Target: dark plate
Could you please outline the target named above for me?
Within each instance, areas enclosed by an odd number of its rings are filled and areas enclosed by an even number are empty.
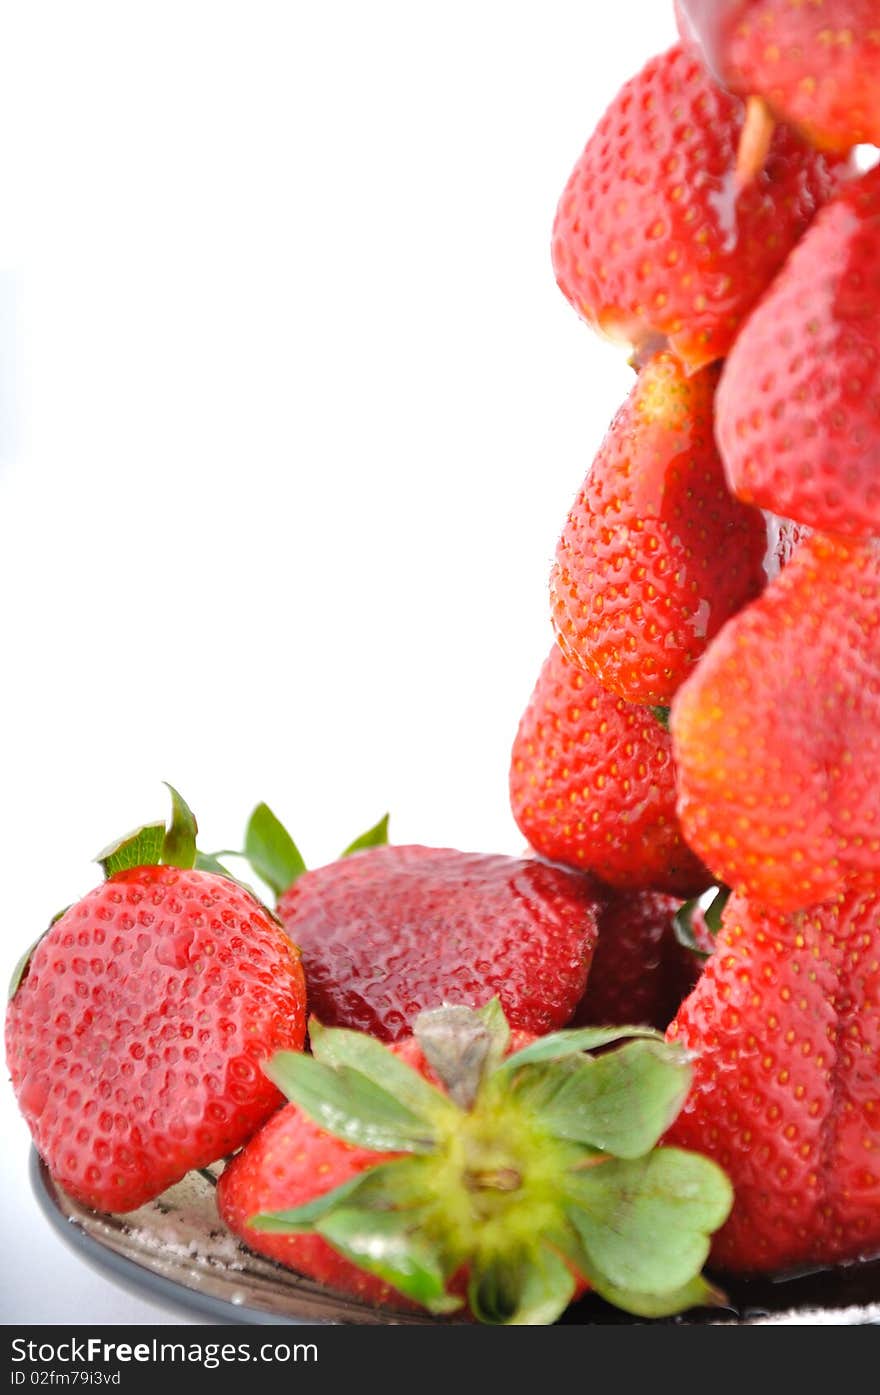
[[[33,1188],[42,1212],[61,1238],[88,1262],[126,1288],[178,1311],[182,1309],[219,1322],[306,1324],[434,1324],[437,1319],[392,1313],[368,1307],[301,1277],[241,1246],[217,1217],[211,1181],[196,1172],[146,1206],[124,1216],[94,1212],[78,1204],[54,1183],[34,1150],[30,1169]],[[730,1309],[696,1311],[669,1321],[681,1325],[712,1323],[880,1324],[880,1260],[778,1281],[724,1281]],[[571,1307],[562,1320],[567,1325],[618,1325],[635,1321],[590,1296]]]

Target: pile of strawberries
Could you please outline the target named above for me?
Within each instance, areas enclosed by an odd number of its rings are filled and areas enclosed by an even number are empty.
[[[16,971],[7,1019],[7,1057],[19,1104],[53,1176],[86,1205],[123,1212],[143,1204],[193,1168],[228,1159],[217,1190],[220,1215],[250,1247],[366,1301],[513,1323],[551,1322],[587,1287],[635,1315],[658,1316],[724,1300],[700,1269],[755,1275],[855,1260],[880,1252],[880,168],[857,173],[852,147],[880,143],[880,12],[874,0],[678,0],[681,42],[626,84],[589,140],[561,198],[552,242],[561,290],[587,323],[630,345],[636,378],[566,518],[550,582],[554,643],[515,737],[510,774],[511,809],[533,852],[522,859],[389,844],[384,820],[327,867],[308,872],[293,841],[264,804],[253,812],[241,854],[277,898],[277,917],[197,843],[195,818],[174,790],[172,823],[148,825],[104,852],[105,883],[57,919]]]

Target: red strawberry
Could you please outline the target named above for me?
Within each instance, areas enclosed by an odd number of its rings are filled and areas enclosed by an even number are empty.
[[[667,351],[654,357],[642,370],[629,398],[615,419],[569,515],[557,551],[551,582],[552,616],[560,644],[570,661],[594,674],[605,688],[634,703],[666,704],[693,668],[710,640],[728,618],[761,591],[767,580],[768,525],[760,511],[741,504],[729,493],[713,436],[713,394],[719,371],[713,366],[689,378],[678,360]]]
[[[137,1208],[196,1167],[204,1166],[238,1148],[278,1106],[282,1097],[260,1070],[261,1060],[277,1049],[302,1047],[305,1031],[305,986],[298,955],[272,916],[245,889],[226,877],[177,865],[140,865],[162,855],[164,828],[159,824],[103,855],[109,879],[58,918],[27,960],[7,1010],[6,1055],[18,1103],[53,1177],[81,1202],[100,1210],[125,1211]],[[177,815],[165,843],[165,854],[182,863],[195,856],[194,822],[188,851],[179,841],[181,822]]]
[[[665,1029],[688,993],[694,988],[704,967],[705,958],[715,946],[702,914],[695,908],[690,922],[700,950],[698,954],[679,941],[673,922],[683,906],[677,899],[658,893],[646,892],[613,896],[600,912],[597,942],[586,991],[571,1021],[571,1025],[634,1023]]]
[[[808,907],[843,891],[849,880],[876,884],[880,870],[880,552],[876,542],[850,543],[815,535],[802,544],[788,566],[756,602],[728,623],[674,701],[671,722],[679,774],[679,813],[687,840],[722,881],[766,904],[788,911]]]
[[[879,167],[848,186],[820,215],[747,323],[725,367],[717,398],[717,436],[730,485],[738,496],[826,531],[861,537],[880,533],[880,171]]]
[[[677,47],[651,61],[614,99],[576,165],[560,201],[553,233],[553,262],[560,288],[581,316],[595,327],[642,350],[663,335],[692,370],[726,355],[740,324],[837,183],[838,169],[783,127],[775,133],[765,167],[742,191],[736,188],[735,161],[743,119],[743,104],[709,80],[697,59]]]
[[[739,95],[760,97],[778,119],[792,124],[818,148],[843,152],[860,143],[880,144],[880,11],[875,0],[698,0],[677,0],[680,30],[687,43],[695,44],[714,77]]]
[[[414,846],[377,846],[300,876],[278,901],[278,914],[302,953],[311,1007],[326,1024],[359,1028],[388,1041],[407,1035],[418,1012],[445,1002],[475,1006],[497,992],[513,1026],[542,1033],[565,1023],[582,995],[595,942],[597,902],[595,889],[586,878],[536,861]]]
[[[594,678],[569,664],[556,644],[544,665],[514,741],[510,773],[510,806],[520,830],[541,856],[595,875],[608,885],[628,890],[653,889],[681,896],[695,895],[713,880],[683,841],[676,814],[676,775],[669,735],[652,711],[607,693]]]
[[[653,1316],[718,1299],[699,1274],[710,1234],[727,1216],[732,1198],[724,1175],[703,1157],[653,1145],[680,1107],[690,1081],[688,1064],[650,1032],[591,1028],[538,1039],[510,1033],[496,1000],[478,1012],[450,1007],[419,1015],[413,1039],[387,1047],[360,1033],[310,1026],[314,1057],[279,1053],[266,1068],[294,1102],[271,1120],[224,1172],[217,1191],[220,1215],[252,1248],[313,1277],[375,1303],[415,1302],[438,1314],[466,1307],[481,1322],[528,1324],[553,1322],[586,1285],[628,1311]],[[637,1038],[599,1056],[582,1055],[622,1036]]]
[[[666,1140],[711,1154],[728,1172],[736,1190],[733,1213],[713,1244],[713,1259],[732,1271],[773,1273],[799,1265],[836,1263],[876,1253],[880,1244],[880,903],[876,895],[848,892],[841,900],[791,916],[760,910],[740,897],[728,902],[715,951],[694,993],[685,1002],[667,1035],[686,1047],[693,1065],[694,1085],[683,1109]]]

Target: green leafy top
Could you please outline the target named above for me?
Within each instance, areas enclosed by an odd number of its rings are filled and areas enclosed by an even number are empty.
[[[142,826],[123,836],[99,853],[95,859],[102,867],[107,878],[121,871],[137,867],[163,864],[186,868],[195,867],[197,859],[196,839],[198,831],[196,819],[188,805],[176,789],[165,781],[172,799],[172,818],[167,830],[163,821]]]
[[[554,1321],[573,1298],[578,1275],[610,1301],[637,1315],[658,1316],[721,1299],[700,1273],[713,1231],[726,1219],[732,1200],[731,1186],[716,1164],[696,1154],[657,1146],[685,1100],[690,1082],[690,1066],[681,1050],[647,1028],[625,1028],[557,1032],[508,1055],[509,1027],[496,1000],[477,1012],[449,1007],[420,1015],[414,1031],[440,1089],[388,1048],[363,1033],[311,1024],[312,1056],[279,1052],[266,1067],[271,1079],[319,1126],[344,1140],[383,1153],[374,1168],[301,1207],[252,1218],[255,1229],[319,1234],[344,1256],[434,1312],[451,1312],[460,1302],[448,1289],[452,1276],[467,1270],[469,1308],[482,1321],[523,1324]]]
[[[254,808],[246,827],[243,851],[229,855],[243,857],[277,898],[284,894],[308,868],[294,840],[276,815],[266,803],[262,802]],[[350,843],[340,856],[346,857],[363,850],[387,844],[389,815],[385,814],[377,823]]]

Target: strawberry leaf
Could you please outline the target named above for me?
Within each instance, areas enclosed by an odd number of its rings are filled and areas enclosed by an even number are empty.
[[[8,1000],[11,1001],[27,974],[31,959],[37,947],[53,927],[71,907],[68,906],[54,915],[46,928],[30,945],[18,960],[12,972],[8,989]]]
[[[430,1122],[414,1113],[388,1091],[358,1071],[344,1067],[333,1069],[314,1058],[299,1052],[280,1051],[263,1065],[264,1072],[292,1102],[297,1104],[317,1125],[335,1136],[368,1149],[381,1152],[427,1153],[433,1151],[438,1140]]]
[[[138,867],[160,865],[166,833],[165,822],[158,822],[141,827],[122,837],[99,853],[95,859],[102,867],[107,878],[120,871]]]
[[[532,1253],[522,1255],[515,1260],[497,1259],[485,1266],[475,1266],[469,1282],[468,1301],[472,1312],[479,1321],[490,1324],[519,1325],[551,1324],[558,1319],[571,1302],[575,1291],[575,1280],[569,1267],[557,1253],[546,1245],[540,1243]]]
[[[526,1069],[519,1089],[529,1091],[531,1070],[538,1070],[544,1078],[544,1100],[535,1099],[533,1106],[542,1127],[557,1138],[580,1143],[624,1159],[640,1158],[656,1144],[680,1111],[690,1087],[691,1071],[680,1049],[658,1041],[635,1040],[597,1057],[586,1057],[563,1070],[552,1064]],[[559,1077],[558,1087],[554,1089],[554,1075]]]
[[[287,831],[265,803],[260,803],[254,809],[248,822],[245,834],[244,855],[256,873],[272,890],[276,896],[282,895],[307,868],[298,849]]]
[[[594,1271],[590,1277],[591,1286],[603,1299],[619,1309],[640,1317],[657,1318],[675,1315],[697,1307],[724,1307],[727,1300],[723,1292],[711,1285],[700,1273],[680,1288],[660,1293],[643,1293],[619,1288],[609,1283],[601,1273]]]
[[[487,1071],[493,1071],[504,1058],[510,1039],[510,1029],[499,998],[495,996],[476,1011],[476,1015],[484,1024],[490,1033],[491,1043],[486,1065]]]
[[[167,782],[164,782],[171,795],[172,803],[172,819],[163,841],[162,860],[165,864],[187,869],[195,866],[196,856],[196,839],[198,831],[197,822],[191,810],[177,790]]]
[[[667,706],[650,706],[649,709],[661,726],[667,731],[669,730],[669,722],[670,708]]]
[[[441,1255],[419,1227],[419,1212],[373,1211],[350,1206],[329,1212],[314,1229],[343,1256],[435,1314],[449,1313],[461,1307],[461,1300],[446,1293],[446,1280]]]
[[[380,1163],[298,1207],[260,1214],[251,1218],[248,1223],[253,1229],[279,1233],[312,1233],[318,1221],[335,1208],[356,1203],[388,1208],[393,1205],[395,1198],[405,1192],[405,1178],[400,1174],[411,1165],[411,1158],[384,1164]]]
[[[391,1093],[395,1100],[430,1128],[432,1121],[453,1118],[456,1111],[448,1099],[417,1072],[376,1039],[358,1031],[342,1028],[325,1028],[314,1018],[309,1023],[310,1043],[314,1059],[332,1070],[348,1069],[359,1074],[376,1086]]]
[[[619,1291],[636,1295],[670,1295],[692,1283],[709,1254],[711,1233],[727,1219],[734,1194],[727,1178],[717,1165],[701,1155],[674,1148],[659,1148],[642,1158],[627,1160],[613,1159],[570,1175],[569,1188],[573,1203],[567,1213],[586,1257],[585,1275],[592,1281],[595,1274]]]
[[[358,851],[383,845],[388,844],[388,832],[389,816],[387,812],[378,823],[357,838],[345,848],[340,857],[344,858]]]
[[[707,928],[714,937],[720,931],[723,912],[731,894],[731,888],[722,885],[705,911],[704,918]]]
[[[649,1027],[587,1027],[579,1029],[566,1029],[540,1038],[526,1047],[506,1057],[494,1072],[495,1076],[512,1074],[524,1065],[560,1060],[605,1046],[617,1040],[633,1038],[645,1038],[660,1042],[664,1041],[663,1035]]]

